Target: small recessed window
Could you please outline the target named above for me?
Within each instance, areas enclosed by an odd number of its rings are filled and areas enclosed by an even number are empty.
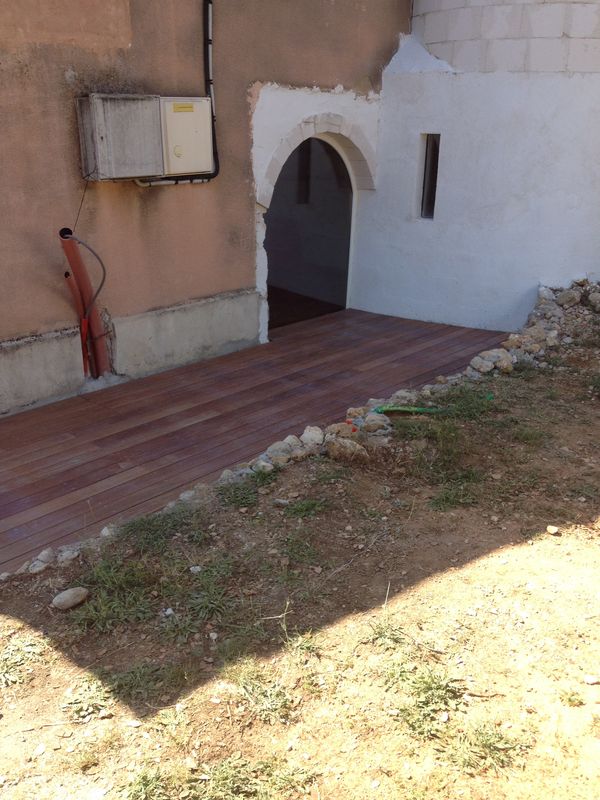
[[[440,134],[425,134],[425,154],[422,199],[421,204],[421,218],[433,219],[434,213],[436,194],[440,141]]]

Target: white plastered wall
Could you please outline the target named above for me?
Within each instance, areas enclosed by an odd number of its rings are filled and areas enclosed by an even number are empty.
[[[598,276],[600,267],[600,167],[597,142],[600,135],[600,74],[556,72],[459,72],[429,54],[414,37],[407,37],[383,74],[377,190],[362,201],[354,233],[354,271],[350,304],[357,308],[413,318],[503,330],[520,327],[533,304],[539,284],[563,285],[580,276]],[[419,218],[425,133],[441,133],[440,159],[434,220]]]
[[[261,88],[252,119],[253,141],[252,157],[257,200],[256,217],[257,244],[256,265],[257,290],[261,297],[260,322],[260,341],[265,342],[268,338],[268,318],[267,289],[268,261],[264,246],[265,231],[264,212],[269,208],[275,184],[284,163],[301,142],[310,137],[323,139],[335,148],[346,164],[353,187],[353,216],[349,263],[349,305],[356,266],[354,233],[364,196],[372,194],[375,186],[379,113],[379,96],[361,97],[340,87],[332,91],[304,88],[296,89],[269,84]]]

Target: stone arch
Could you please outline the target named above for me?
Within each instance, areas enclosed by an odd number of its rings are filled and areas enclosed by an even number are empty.
[[[275,184],[283,166],[296,148],[305,140],[312,137],[322,139],[332,145],[343,159],[348,170],[354,191],[375,190],[375,152],[360,128],[346,121],[342,115],[330,113],[309,116],[293,128],[276,149],[262,178],[258,181],[256,198],[259,205],[268,208],[272,198]]]

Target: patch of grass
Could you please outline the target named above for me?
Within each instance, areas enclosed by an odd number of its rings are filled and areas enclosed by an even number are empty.
[[[153,613],[150,594],[156,584],[156,576],[144,562],[126,561],[123,557],[115,556],[111,558],[105,557],[91,567],[89,573],[81,578],[81,584],[91,589],[91,597],[84,605],[71,612],[70,620],[78,627],[84,630],[94,629],[104,633],[119,624],[139,622],[150,618]]]
[[[294,656],[304,658],[310,656],[320,657],[321,653],[321,648],[312,631],[309,631],[303,634],[298,633],[288,636],[287,630],[284,628],[284,645],[287,651]]]
[[[472,488],[473,483],[479,482],[482,478],[476,470],[470,469],[459,472],[453,480],[444,485],[440,492],[430,501],[430,507],[435,510],[443,511],[462,506],[473,505],[477,503],[477,497]]]
[[[73,758],[73,762],[76,768],[81,772],[87,772],[91,769],[100,765],[104,757],[118,749],[122,743],[122,734],[115,726],[102,736],[87,743],[74,754]]]
[[[202,765],[202,772],[199,776],[146,770],[140,773],[122,792],[123,800],[178,800],[184,798],[191,800],[290,800],[308,795],[315,776],[303,768],[293,768],[278,760],[262,761],[253,764],[240,756],[233,756],[220,762]]]
[[[226,506],[236,508],[253,507],[257,505],[258,501],[257,481],[249,478],[241,482],[222,485],[218,487],[217,492],[222,504]]]
[[[519,362],[514,365],[512,373],[509,373],[511,377],[520,379],[526,381],[533,381],[538,375],[540,369],[526,362]]]
[[[317,552],[309,540],[307,540],[306,536],[295,532],[289,534],[285,539],[283,546],[283,552],[292,563],[301,564],[313,563],[317,558]]]
[[[600,488],[594,485],[588,484],[573,484],[568,487],[568,493],[577,497],[584,497],[588,500],[598,500],[600,497]]]
[[[460,732],[450,740],[448,746],[444,748],[444,752],[449,761],[465,771],[469,776],[492,770],[496,772],[514,765],[517,759],[529,749],[529,745],[506,737],[497,727],[488,724],[476,727],[470,730]]]
[[[600,396],[600,375],[595,375],[590,378],[589,385],[593,395],[596,396]],[[600,347],[600,342],[599,345]]]
[[[400,417],[393,420],[393,426],[396,433],[400,438],[412,440],[415,439],[426,439],[430,436],[431,427],[429,421],[407,417]]]
[[[460,469],[460,465],[466,451],[466,446],[462,432],[452,420],[436,420],[429,428],[428,439],[433,447],[418,452],[412,468],[413,472],[419,477],[433,483],[444,483],[452,480]]]
[[[411,641],[409,637],[402,628],[393,621],[388,614],[384,612],[383,616],[370,624],[371,632],[365,641],[369,643],[375,644],[383,650],[396,650],[400,647],[405,646]]]
[[[442,398],[448,415],[455,419],[468,421],[477,420],[491,412],[498,410],[497,402],[489,388],[465,384],[448,390]]]
[[[251,717],[270,724],[289,721],[292,711],[292,699],[282,685],[277,680],[273,680],[267,669],[252,658],[247,658],[227,666],[223,671],[223,676],[237,687],[242,700],[248,707]]]
[[[159,695],[171,695],[177,693],[192,682],[201,673],[197,663],[189,659],[181,663],[165,664],[139,664],[123,672],[105,673],[102,676],[103,681],[113,696],[130,705],[157,699]]]
[[[171,539],[177,535],[184,536],[195,544],[202,544],[207,540],[206,528],[207,522],[206,513],[202,510],[182,504],[176,506],[172,509],[155,514],[141,517],[131,520],[123,525],[120,530],[121,534],[141,553],[160,553]]]
[[[39,638],[14,634],[0,653],[0,689],[9,687],[24,683],[33,671],[32,666],[35,662],[40,660],[47,648],[45,642]]]
[[[67,694],[69,698],[67,702],[63,704],[62,709],[67,712],[72,719],[78,722],[87,722],[104,711],[110,706],[111,700],[108,690],[100,681],[93,678],[86,678],[82,683],[77,686],[72,688]]]
[[[299,518],[313,517],[325,509],[327,505],[326,501],[311,499],[304,499],[302,500],[298,500],[285,507],[285,514],[288,516]]]
[[[560,692],[560,698],[563,703],[564,704],[571,707],[580,707],[584,705],[584,701],[580,694],[574,691],[565,691]]]
[[[343,480],[347,480],[350,476],[350,470],[344,466],[332,466],[328,464],[320,465],[316,472],[314,480],[319,483],[326,484],[334,483]]]
[[[180,794],[184,787],[176,785],[172,779],[162,774],[159,770],[153,771],[146,770],[141,773],[124,789],[123,796],[126,800],[175,800]]]
[[[270,472],[260,472],[254,473],[250,480],[254,482],[257,487],[264,487],[273,484],[277,479],[281,471],[281,467],[276,467]]]
[[[444,673],[428,668],[416,670],[406,685],[411,702],[400,709],[400,717],[412,733],[422,738],[436,738],[440,736],[444,723],[444,715],[451,711],[456,711],[463,702],[464,688],[460,681],[449,677]]]
[[[535,446],[540,445],[545,439],[547,434],[541,430],[522,425],[518,425],[511,430],[510,435],[513,440],[520,443]]]

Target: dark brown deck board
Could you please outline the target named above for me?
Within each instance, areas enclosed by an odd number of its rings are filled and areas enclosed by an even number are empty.
[[[387,396],[400,387],[421,385],[439,374],[463,368],[474,354],[501,341],[502,333],[433,324],[349,310],[273,330],[270,344],[248,349],[60,402],[0,420],[0,571],[13,569],[47,545],[57,545],[94,535],[107,522],[157,510],[191,484],[215,478],[222,469],[259,453],[274,440],[293,432],[299,433],[305,424],[324,423],[340,417],[349,405],[363,402],[369,396]]]

